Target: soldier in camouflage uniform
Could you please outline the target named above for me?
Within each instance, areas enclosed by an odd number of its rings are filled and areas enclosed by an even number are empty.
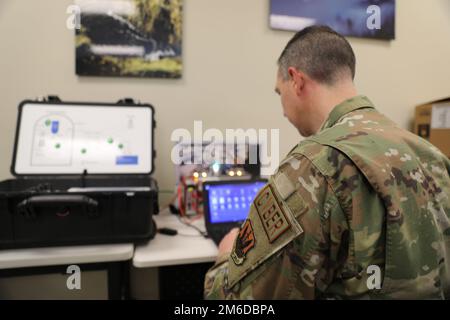
[[[247,219],[240,229],[229,234],[220,244],[218,260],[205,277],[205,298],[213,299],[450,299],[450,161],[430,143],[402,129],[375,109],[370,99],[353,93],[354,61],[353,51],[345,39],[327,27],[312,27],[296,34],[286,47],[279,60],[279,71],[276,91],[280,93],[285,114],[304,136],[309,136],[292,150],[254,200]],[[316,94],[316,106],[324,97],[333,97],[330,92],[335,95],[336,106],[329,109],[316,109],[319,115],[316,122],[313,113],[300,115],[307,119],[298,120],[289,106],[304,103],[307,96]],[[380,276],[379,286],[373,279]]]

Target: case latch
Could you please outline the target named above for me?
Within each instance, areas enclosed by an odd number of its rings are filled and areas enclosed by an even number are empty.
[[[45,96],[41,96],[36,99],[37,101],[46,102],[62,102],[62,100],[58,97],[60,96],[54,95],[49,95]]]

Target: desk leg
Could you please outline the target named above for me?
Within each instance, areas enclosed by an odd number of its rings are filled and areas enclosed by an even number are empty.
[[[109,300],[115,300],[130,299],[130,291],[129,270],[130,264],[129,260],[124,262],[115,262],[109,263],[107,268],[108,276],[108,296]]]
[[[121,273],[121,263],[119,262],[113,262],[108,264],[107,270],[108,284],[108,298],[111,300],[121,300],[122,298],[122,294],[121,281],[122,277]]]
[[[122,280],[123,298],[124,300],[128,300],[131,299],[130,273],[131,265],[131,260],[127,261],[124,261],[121,263],[122,267]]]

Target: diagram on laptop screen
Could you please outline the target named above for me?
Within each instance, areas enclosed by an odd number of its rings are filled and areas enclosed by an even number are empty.
[[[85,123],[81,122],[77,124],[77,131],[75,135],[74,122],[66,116],[49,114],[45,117],[40,119],[35,125],[34,139],[31,162],[31,166],[71,166],[73,158],[81,164],[98,164],[108,158],[112,161],[115,159],[116,165],[137,165],[139,158],[133,151],[133,143],[129,136],[127,137],[134,127],[134,117],[131,116],[126,119],[127,128],[116,128],[113,133],[112,130],[100,132],[94,129],[89,128]]]
[[[151,162],[151,117],[147,108],[111,108],[103,107],[104,110],[95,110],[95,107],[67,107],[61,108],[56,112],[52,112],[53,107],[48,107],[40,114],[30,107],[23,112],[16,164],[16,169],[39,173],[46,171],[54,173],[62,172],[67,173],[81,173],[85,170],[92,173],[101,172],[129,172],[150,170]]]
[[[36,122],[34,126],[34,139],[32,147],[31,166],[70,166],[72,163],[72,147],[74,135],[74,125],[72,120],[66,116],[49,114]]]

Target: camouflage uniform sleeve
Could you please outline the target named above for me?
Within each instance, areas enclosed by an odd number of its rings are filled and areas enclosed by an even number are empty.
[[[297,154],[288,157],[255,198],[246,221],[242,225],[230,256],[220,257],[215,264],[208,272],[205,279],[205,298],[210,299],[314,299],[320,297],[332,280],[335,272],[339,265],[339,253],[348,224],[336,197],[326,180],[307,158]]]
[[[448,175],[450,176],[450,158],[444,157],[444,159]]]

